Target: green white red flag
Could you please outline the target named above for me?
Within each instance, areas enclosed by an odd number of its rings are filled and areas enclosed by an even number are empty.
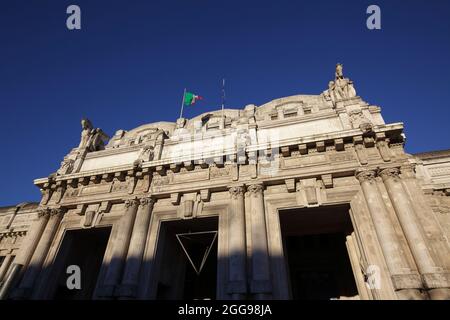
[[[191,105],[195,104],[198,100],[202,100],[204,98],[200,96],[190,92],[185,92],[184,97],[184,105],[188,106]]]

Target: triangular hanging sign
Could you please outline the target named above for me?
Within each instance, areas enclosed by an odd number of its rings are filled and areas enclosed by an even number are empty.
[[[177,239],[197,275],[199,275],[202,270],[204,266],[215,241],[217,236],[217,231],[206,231],[202,232],[192,232],[186,233],[176,234]]]

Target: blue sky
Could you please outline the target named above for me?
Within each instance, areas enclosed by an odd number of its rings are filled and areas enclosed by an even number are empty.
[[[263,1],[241,0],[125,1],[1,0],[0,5],[0,54],[1,166],[0,206],[39,200],[39,191],[33,184],[33,179],[47,176],[58,168],[63,156],[79,143],[81,117],[86,116],[110,135],[119,129],[131,129],[139,125],[161,120],[174,121],[178,116],[183,87],[205,97],[204,102],[185,110],[185,116],[190,117],[219,107],[222,76],[227,79],[227,108],[241,108],[249,103],[262,104],[275,98],[298,94],[320,94],[334,76],[336,62],[344,63],[344,74],[354,81],[357,92],[365,101],[380,106],[386,122],[404,121],[407,138],[407,151],[411,153],[449,148],[450,80],[450,0],[416,1],[391,0],[387,1]],[[70,31],[66,28],[66,8],[71,4],[80,5],[82,15],[82,30]],[[371,31],[366,28],[366,9],[372,3],[381,7],[382,30]]]

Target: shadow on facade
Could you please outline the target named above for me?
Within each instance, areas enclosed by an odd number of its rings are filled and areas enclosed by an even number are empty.
[[[212,218],[204,218],[193,220],[189,220],[162,222],[159,236],[155,261],[155,271],[154,276],[157,281],[155,298],[159,300],[188,299],[216,299],[217,293],[217,279],[218,275],[217,268],[218,262],[217,247],[218,241],[208,234],[204,236],[203,232],[216,232],[218,229],[218,217]],[[185,244],[185,252],[176,236],[179,234],[183,235],[183,240]],[[212,245],[208,255],[207,249],[208,242]],[[204,265],[201,263],[204,258]],[[191,259],[189,261],[188,254]]]
[[[345,243],[347,235],[351,234],[353,229],[349,214],[349,205],[286,210],[280,212],[280,222],[283,241],[283,248],[288,275],[290,296],[294,299],[310,300],[324,300],[356,297],[358,293]]]
[[[31,265],[16,278],[23,278],[16,282],[10,298],[69,300],[116,299],[201,300],[230,299],[232,296],[229,290],[230,262],[242,260],[242,253],[228,251],[229,256],[218,256],[219,236],[213,241],[208,255],[205,259],[205,251],[209,241],[196,239],[182,247],[177,235],[187,235],[218,231],[218,217],[165,221],[161,222],[155,254],[153,260],[104,258],[111,232],[110,227],[66,231],[53,264],[41,270]],[[325,207],[283,210],[279,212],[283,251],[281,256],[270,256],[271,273],[279,272],[273,266],[282,266],[286,285],[275,284],[276,278],[270,279],[274,287],[267,297],[271,298],[310,299],[321,299],[350,298],[358,295],[345,244],[345,237],[353,231],[348,206],[331,206]],[[263,256],[267,254],[255,248],[246,258],[246,278],[243,293],[236,296],[241,299],[257,299],[262,296],[252,292],[250,284],[255,277],[252,273],[252,256]],[[81,271],[81,290],[68,290],[67,280],[70,275],[66,272],[69,265],[78,265]],[[130,263],[138,265],[136,283],[127,286],[123,292],[123,272]],[[112,265],[118,270],[111,291],[105,290],[105,276]],[[27,287],[34,276],[33,292]]]

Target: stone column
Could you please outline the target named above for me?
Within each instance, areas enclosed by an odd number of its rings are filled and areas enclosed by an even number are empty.
[[[20,277],[20,273],[28,264],[37,245],[50,216],[50,209],[46,208],[40,208],[38,211],[38,217],[31,226],[22,244],[16,257],[13,262],[12,270],[17,270],[13,273],[11,272],[2,276],[0,276],[0,280],[4,280],[3,281],[1,300],[7,296],[9,289],[9,285],[11,285]],[[3,276],[6,279],[2,279]]]
[[[53,209],[41,211],[40,213],[48,217],[42,217],[39,219],[48,219],[48,222],[41,221],[37,227],[39,228],[46,223],[45,228],[33,253],[20,284],[15,292],[13,292],[13,298],[26,298],[30,297],[36,279],[41,271],[42,266],[48,253],[48,251],[64,214],[66,210],[65,208],[51,208]],[[21,259],[23,258],[28,254],[24,253],[24,257],[18,257]],[[36,237],[38,232],[36,231]]]
[[[139,203],[138,199],[129,199],[125,201],[125,212],[119,221],[117,236],[113,241],[113,250],[109,265],[106,272],[103,284],[99,291],[99,297],[110,297],[114,296],[114,292],[121,279],[120,280],[128,250],[133,226],[135,219],[136,213]]]
[[[372,218],[377,236],[379,242],[397,294],[400,299],[424,299],[420,292],[422,285],[420,277],[418,274],[411,273],[411,271],[398,238],[381,195],[378,189],[375,178],[377,173],[373,170],[360,170],[355,174],[360,183]]]
[[[270,266],[268,250],[267,233],[266,228],[263,189],[263,185],[259,184],[254,184],[247,187],[250,198],[250,210],[251,232],[251,261],[252,279],[250,285],[250,290],[254,296],[255,299],[270,299],[272,291],[270,272]]]
[[[442,273],[442,269],[437,266],[428,248],[426,240],[419,226],[419,222],[413,205],[410,200],[403,186],[399,175],[400,171],[398,168],[389,168],[381,171],[380,174],[383,179],[385,185],[396,212],[398,218],[419,271],[422,275],[426,288],[430,289],[429,294],[432,299],[450,299],[450,291],[448,281],[448,275]]]
[[[151,197],[145,197],[140,199],[140,205],[137,212],[134,224],[127,256],[125,268],[121,286],[119,290],[119,296],[122,298],[135,298],[137,294],[137,288],[139,281],[139,276],[149,227],[150,219],[153,207],[154,201]]]
[[[231,296],[232,299],[245,299],[247,290],[246,275],[246,244],[245,221],[244,187],[240,186],[234,186],[229,189],[231,197],[228,226],[228,263],[229,279],[227,291]]]
[[[5,256],[5,258],[2,263],[0,267],[0,283],[2,283],[4,278],[6,275],[7,271],[8,271],[12,261],[13,256],[10,254],[9,254]]]
[[[50,216],[50,208],[43,208],[38,210],[38,218],[32,225],[23,242],[15,259],[15,264],[19,264],[25,266],[28,264],[39,241],[41,236]]]

